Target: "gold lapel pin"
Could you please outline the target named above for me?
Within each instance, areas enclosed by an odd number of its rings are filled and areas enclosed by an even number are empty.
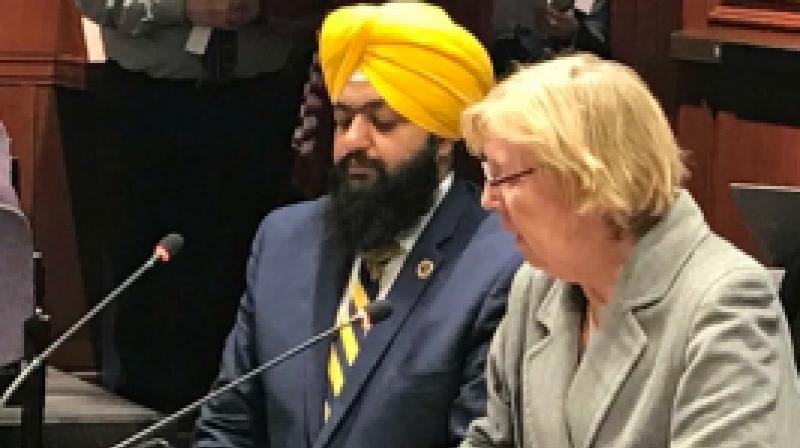
[[[418,263],[416,272],[419,279],[423,280],[428,279],[433,272],[435,268],[434,262],[429,259],[423,259]]]

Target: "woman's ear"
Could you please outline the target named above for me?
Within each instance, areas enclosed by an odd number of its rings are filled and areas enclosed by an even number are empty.
[[[443,178],[452,168],[453,162],[454,140],[441,137],[434,134],[429,134],[429,148],[431,147],[435,148],[435,157],[440,177]]]
[[[455,140],[442,138],[439,138],[437,145],[437,157],[442,158],[451,157],[454,147]]]

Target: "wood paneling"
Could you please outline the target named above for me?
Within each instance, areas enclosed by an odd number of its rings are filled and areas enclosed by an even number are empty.
[[[610,40],[613,58],[634,67],[647,82],[671,117],[675,116],[677,104],[677,69],[675,63],[669,57],[670,33],[681,28],[681,9],[680,2],[675,0],[611,0],[611,33]]]
[[[683,2],[683,9],[682,13],[683,23],[683,29],[692,29],[705,28],[707,25],[707,15],[709,10],[708,1],[710,0],[689,0]]]
[[[59,127],[55,90],[58,85],[79,86],[84,78],[80,20],[71,0],[3,0],[3,14],[0,18],[0,118],[7,126],[12,142],[12,153],[19,158],[22,209],[30,219],[35,247],[42,251],[45,270],[45,311],[52,316],[53,337],[61,333],[87,310],[87,301],[83,290],[67,172]],[[88,335],[85,331],[66,343],[54,356],[53,361],[58,367],[70,369],[91,367],[93,355]]]
[[[62,9],[62,4],[68,3],[63,0],[2,0],[2,13],[0,20],[0,53],[13,52],[42,53],[52,54],[56,44],[57,36],[55,32],[59,27],[59,14]]]
[[[800,26],[800,1],[694,0],[613,0],[612,5],[612,56],[633,66],[651,86],[672,119],[682,146],[687,152],[687,162],[692,175],[685,183],[700,204],[713,229],[756,257],[760,255],[733,202],[729,182],[748,182],[781,185],[800,185],[800,82]]]
[[[800,128],[775,124],[760,123],[743,120],[730,113],[720,112],[716,121],[715,130],[718,149],[712,162],[713,198],[713,213],[710,217],[712,225],[721,233],[749,252],[764,258],[758,250],[751,234],[744,224],[742,217],[734,203],[729,186],[733,182],[740,182],[776,185],[800,185]]]
[[[60,131],[59,118],[56,112],[56,97],[54,89],[39,88],[38,93],[38,132],[42,140],[36,151],[34,194],[35,217],[33,227],[36,243],[42,252],[45,271],[45,309],[52,313],[52,330],[54,335],[59,335],[80,318],[88,309],[88,299],[84,293],[75,228],[75,219],[72,210],[72,198],[67,175],[81,175],[77,173],[68,173]],[[85,369],[92,365],[91,335],[87,328],[74,335],[70,342],[54,355],[53,363],[63,369]]]
[[[800,4],[795,1],[782,1],[716,0],[712,0],[708,16],[709,22],[726,25],[730,25],[747,28],[763,28],[787,31],[800,31]]]
[[[678,135],[683,146],[691,151],[693,177],[687,185],[700,202],[712,228],[746,251],[764,260],[733,201],[729,183],[740,182],[774,185],[800,185],[800,83],[800,59],[797,52],[800,47],[800,29],[787,25],[798,9],[798,2],[761,2],[706,0],[683,2],[684,28],[672,36],[672,55],[679,60],[679,86]],[[735,12],[738,18],[723,19],[723,15]]]
[[[681,130],[679,137],[679,142],[685,153],[687,167],[689,171],[689,176],[686,180],[685,185],[693,194],[698,203],[703,210],[712,209],[713,190],[711,180],[712,165],[716,155],[714,151],[716,147],[715,139],[716,135],[708,130],[714,127],[714,115],[706,107],[686,105],[679,109],[677,121],[677,128]]]

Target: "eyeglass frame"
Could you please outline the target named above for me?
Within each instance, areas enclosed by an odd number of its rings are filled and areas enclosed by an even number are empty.
[[[526,168],[516,172],[498,177],[494,177],[490,175],[487,162],[481,162],[481,166],[484,176],[486,185],[493,187],[498,187],[534,173],[538,170],[533,167]]]

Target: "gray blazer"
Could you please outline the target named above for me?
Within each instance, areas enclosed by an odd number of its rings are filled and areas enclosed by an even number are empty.
[[[581,362],[577,349],[581,310],[575,299],[575,286],[553,279],[525,264],[512,284],[508,313],[496,334],[487,363],[488,403],[487,416],[473,422],[462,447],[588,448],[789,447],[800,447],[800,391],[786,321],[769,277],[762,266],[710,231],[695,202],[683,191],[669,214],[639,241],[621,273],[620,282],[591,338]]]

